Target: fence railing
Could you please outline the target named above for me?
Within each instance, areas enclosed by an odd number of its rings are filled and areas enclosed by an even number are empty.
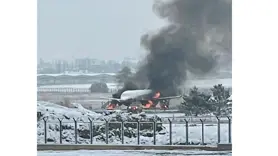
[[[199,124],[197,123],[201,124],[201,120],[204,120],[205,123],[212,124],[217,124],[219,122],[222,124],[228,124],[229,120],[228,118],[232,118],[228,116],[229,117],[219,117],[211,116],[197,117],[179,116],[175,116],[171,117],[161,117],[162,122],[165,123],[163,122],[168,122],[169,120],[169,119],[173,122],[177,124],[181,124],[185,122],[186,119],[189,123]]]
[[[186,139],[182,144],[187,145],[191,145],[190,138],[191,140],[192,129],[199,131],[194,133],[200,133],[201,137],[199,144],[204,145],[208,143],[205,141],[206,129],[208,134],[213,134],[217,133],[215,143],[223,143],[222,139],[223,135],[227,135],[227,139],[225,143],[231,143],[231,124],[232,118],[228,116],[224,118],[216,117],[215,116],[216,122],[204,119],[191,120],[185,117],[181,123],[181,121],[177,122],[168,118],[166,123],[164,118],[163,122],[151,121],[147,121],[125,122],[118,122],[106,120],[102,121],[104,122],[94,121],[89,117],[87,121],[79,121],[78,119],[72,118],[72,120],[62,121],[64,120],[58,117],[56,121],[54,120],[48,121],[48,118],[44,118],[37,123],[43,125],[42,132],[37,132],[43,135],[43,141],[39,142],[45,144],[49,142],[53,143],[53,140],[49,141],[48,138],[48,133],[55,131],[59,133],[58,139],[55,143],[63,144],[66,139],[65,135],[69,136],[69,129],[73,131],[71,138],[74,137],[74,140],[72,140],[71,144],[94,144],[94,137],[98,135],[94,134],[95,133],[101,134],[96,130],[97,127],[100,130],[104,130],[103,137],[102,141],[106,144],[113,144],[113,141],[109,143],[109,139],[111,136],[110,132],[117,130],[119,138],[121,142],[121,144],[125,144],[126,130],[133,128],[134,135],[137,139],[136,144],[140,145],[146,143],[141,143],[141,137],[147,138],[143,134],[146,129],[149,131],[148,138],[152,138],[153,145],[157,145],[157,135],[159,134],[158,129],[161,129],[163,127],[167,129],[168,135],[161,135],[160,139],[164,144],[169,145],[177,144],[173,140],[173,134],[175,134],[175,139],[180,138]],[[81,142],[78,138],[82,135],[82,132],[86,132],[86,141]],[[209,130],[207,128],[211,127],[214,123],[216,127],[215,131]],[[221,130],[226,124],[227,128],[224,132],[225,134],[221,133]],[[192,126],[200,125],[198,130]],[[71,126],[66,124],[75,124],[70,128]],[[64,135],[63,131],[68,131]],[[199,123],[196,121],[199,120]]]

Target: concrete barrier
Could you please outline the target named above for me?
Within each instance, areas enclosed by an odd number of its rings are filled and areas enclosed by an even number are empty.
[[[233,148],[231,148],[231,144],[220,145],[214,146],[191,145],[143,145],[76,145],[72,145],[66,144],[68,145],[62,144],[38,144],[37,147],[37,151],[50,150],[58,151],[67,150],[197,150],[216,151],[229,151]]]
[[[217,146],[220,151],[222,149],[227,150],[232,150],[232,144],[218,144]]]

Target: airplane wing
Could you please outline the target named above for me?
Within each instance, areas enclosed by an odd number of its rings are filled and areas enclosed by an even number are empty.
[[[181,95],[177,96],[171,96],[165,97],[157,98],[157,100],[163,100],[172,99],[181,98],[183,96]]]
[[[110,98],[104,97],[105,98],[102,97],[98,99],[111,100],[115,100],[119,102],[123,101],[123,100],[116,98],[108,97]]]

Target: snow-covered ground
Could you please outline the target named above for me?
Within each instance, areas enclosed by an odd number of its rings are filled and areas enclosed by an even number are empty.
[[[157,115],[162,118],[171,118],[184,117],[184,113],[174,113],[176,114],[170,113],[156,113],[152,115]]]
[[[158,117],[161,115],[141,114],[131,114],[120,112],[108,115],[101,114],[93,112],[84,108],[79,104],[74,104],[76,108],[69,108],[46,102],[37,102],[37,110],[42,113],[43,117],[48,117],[47,128],[47,138],[49,143],[59,143],[59,127],[58,118],[63,118],[62,124],[63,128],[62,135],[63,135],[62,139],[64,144],[74,144],[75,142],[74,123],[72,117],[78,120],[77,128],[78,132],[77,142],[80,144],[90,144],[89,125],[88,117],[92,118],[94,125],[94,131],[93,144],[105,144],[105,140],[106,136],[105,131],[105,124],[104,120],[117,121],[121,120],[126,121],[137,121],[137,120],[150,122],[154,120],[163,120]],[[172,144],[184,144],[186,139],[185,134],[185,126],[184,122],[173,122],[172,129]],[[217,126],[215,122],[207,120],[204,127],[204,142],[208,144],[217,144]],[[169,124],[163,122],[163,124],[158,126],[156,133],[156,145],[165,145],[169,143],[170,133]],[[189,125],[189,143],[198,144],[201,142],[201,126],[200,122],[196,122],[192,123],[190,120]],[[148,123],[149,125],[145,124],[141,124],[140,137],[140,144],[153,144],[153,131],[152,124]],[[124,132],[125,134],[124,140],[125,144],[137,144],[137,124],[130,124],[125,126]],[[113,124],[114,129],[110,129],[108,134],[109,138],[108,140],[109,144],[121,144],[121,136],[120,123],[116,124]],[[42,119],[37,124],[37,143],[44,143],[44,124]],[[228,124],[221,124],[221,143],[228,143]],[[147,128],[141,129],[144,127],[149,127]]]
[[[224,156],[232,156],[232,152],[230,151],[221,152],[217,151],[201,151],[197,150],[191,151],[171,150],[164,151],[156,150],[152,150],[132,151],[127,151],[107,150],[98,150],[94,151],[84,150],[78,150],[76,151],[38,151],[37,154],[39,156],[87,156],[123,156],[121,155],[128,156],[153,156],[157,155],[170,156],[208,156],[215,156],[219,155]]]
[[[221,84],[226,87],[232,87],[232,79],[214,79],[210,80],[190,80],[185,84],[187,87],[191,87],[195,86],[200,87],[212,87],[212,86],[217,84]],[[91,85],[91,84],[68,84],[63,85],[52,85],[40,86],[37,88],[84,88],[88,89]],[[107,83],[109,89],[113,89],[117,87],[117,84],[115,83]]]

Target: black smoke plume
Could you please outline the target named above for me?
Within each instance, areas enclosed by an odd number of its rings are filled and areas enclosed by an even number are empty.
[[[161,29],[155,34],[148,33],[143,35],[141,39],[141,44],[148,52],[143,64],[141,66],[133,79],[137,83],[141,82],[140,84],[148,82],[148,88],[161,92],[165,96],[178,94],[180,88],[186,80],[187,74],[186,76],[187,71],[197,74],[206,74],[214,68],[217,62],[216,56],[222,53],[231,53],[231,4],[231,0],[169,0],[167,1],[155,1],[153,8],[154,13],[160,18],[167,20],[169,24]],[[126,84],[123,90],[128,88]]]

